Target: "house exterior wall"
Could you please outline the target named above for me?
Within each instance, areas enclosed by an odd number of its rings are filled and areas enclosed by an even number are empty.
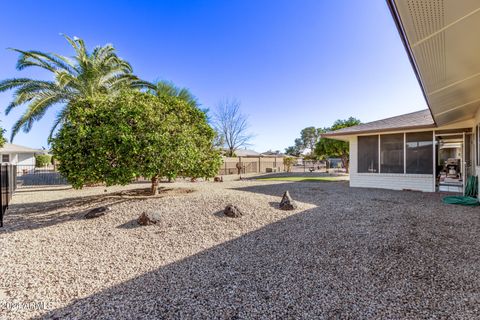
[[[435,174],[406,174],[398,173],[394,174],[390,173],[358,173],[357,167],[358,163],[357,153],[358,149],[357,140],[358,142],[358,135],[347,137],[350,147],[350,187],[356,187],[377,188],[397,190],[416,190],[426,192],[436,192]],[[480,111],[475,119],[471,119],[432,129],[426,129],[399,131],[383,132],[378,134],[385,134],[442,130],[452,129],[471,128],[475,132],[475,121],[480,122]],[[480,166],[475,166],[475,174],[480,174]],[[475,158],[475,148],[473,147],[471,153],[473,161]],[[372,133],[367,135],[377,134],[378,133]]]
[[[18,160],[17,161],[18,157],[16,153],[15,153],[4,152],[0,153],[0,162],[5,163],[7,163],[2,161],[3,159],[3,155],[8,155],[9,157],[9,161],[8,163],[12,164],[16,164]]]
[[[17,165],[34,166],[35,164],[35,155],[32,153],[19,153],[17,159]]]
[[[3,152],[5,153],[0,153],[0,161],[2,157],[2,156],[8,154],[10,159],[9,163],[21,166],[34,166],[35,164],[35,154],[33,153],[7,153]]]
[[[398,190],[415,190],[427,192],[435,192],[434,179],[434,175],[412,174],[399,174],[365,173],[357,173],[357,145],[358,137],[355,136],[350,139],[350,186],[353,187],[376,188]]]

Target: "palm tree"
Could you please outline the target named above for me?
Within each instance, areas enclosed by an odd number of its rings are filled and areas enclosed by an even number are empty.
[[[197,99],[195,97],[187,88],[180,88],[176,87],[173,83],[166,81],[160,81],[155,84],[146,85],[151,89],[151,93],[159,97],[166,96],[171,97],[175,97],[185,102],[189,105],[193,107],[198,107],[200,106]]]
[[[126,87],[133,88],[149,87],[148,83],[135,76],[129,63],[118,57],[113,46],[109,44],[95,47],[92,53],[88,51],[83,40],[76,37],[63,36],[75,50],[75,56],[71,58],[53,53],[46,53],[34,50],[26,51],[15,49],[10,49],[20,54],[16,66],[19,71],[29,67],[38,67],[52,73],[54,79],[50,81],[36,80],[28,78],[16,78],[0,81],[0,92],[15,89],[12,102],[6,108],[7,116],[12,109],[22,105],[26,105],[27,110],[13,126],[11,136],[11,141],[21,128],[25,133],[30,131],[34,122],[40,120],[49,108],[58,104],[62,105],[50,133],[50,138],[55,130],[65,120],[69,107],[69,103],[85,98],[93,97],[99,94],[113,94]]]

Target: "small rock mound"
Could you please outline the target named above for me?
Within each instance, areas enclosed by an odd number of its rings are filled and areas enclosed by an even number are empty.
[[[139,225],[147,225],[156,224],[161,220],[161,216],[160,212],[154,211],[146,211],[148,212],[143,212],[139,217],[137,221]]]
[[[111,210],[111,208],[107,206],[101,206],[103,207],[99,207],[89,210],[84,217],[87,219],[91,219],[100,217],[104,215],[109,211]]]
[[[236,218],[237,218],[243,215],[243,214],[238,207],[231,204],[228,204],[224,210],[224,214],[229,217]]]
[[[214,176],[214,182],[223,182],[223,176],[220,177],[216,176],[215,178]]]
[[[282,199],[279,206],[281,210],[293,210],[297,209],[297,205],[296,203],[291,197],[288,190],[283,195]]]

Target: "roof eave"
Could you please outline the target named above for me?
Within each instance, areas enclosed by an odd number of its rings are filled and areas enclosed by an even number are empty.
[[[405,31],[394,0],[386,0],[388,6],[403,44],[410,62],[412,66],[413,70],[421,89],[423,95],[435,125],[437,124],[434,116],[432,112],[428,98],[426,92],[425,87],[421,79],[417,64],[410,47]]]
[[[336,133],[334,132],[321,134],[322,139],[323,138],[331,138],[335,139],[335,137],[355,136],[363,134],[392,132],[405,131],[424,129],[432,129],[437,127],[435,123],[430,125],[412,126],[391,128],[372,130],[365,130],[346,132],[340,132]]]

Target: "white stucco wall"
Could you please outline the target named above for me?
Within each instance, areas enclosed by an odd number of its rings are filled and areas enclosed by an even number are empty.
[[[35,164],[35,155],[32,153],[19,153],[17,157],[17,165],[23,165],[34,166]]]
[[[35,164],[35,154],[33,153],[0,153],[0,161],[3,154],[8,154],[10,158],[10,162],[9,163],[18,165],[29,166],[34,166]]]
[[[397,190],[415,190],[427,192],[435,192],[434,181],[434,175],[425,174],[404,174],[358,173],[357,166],[357,136],[349,138],[350,146],[350,186],[353,187],[379,188]]]

